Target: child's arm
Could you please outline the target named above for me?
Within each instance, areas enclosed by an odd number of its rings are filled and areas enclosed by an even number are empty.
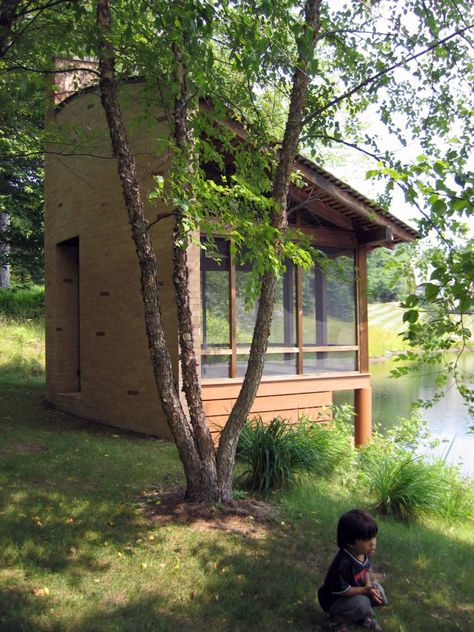
[[[370,571],[367,571],[366,576],[366,580],[365,587],[371,590],[367,593],[377,604],[382,605],[384,602],[383,598],[378,588],[374,584],[372,579],[372,575]]]
[[[383,600],[378,589],[375,587],[370,585],[368,582],[366,585],[358,587],[351,587],[339,596],[346,597],[351,597],[359,595],[366,595],[372,599],[377,603],[383,605]]]

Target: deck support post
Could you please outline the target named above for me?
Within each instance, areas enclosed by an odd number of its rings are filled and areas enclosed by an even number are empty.
[[[355,447],[359,447],[367,444],[371,438],[372,428],[372,390],[369,386],[368,388],[358,389],[355,390],[355,415],[354,438]]]

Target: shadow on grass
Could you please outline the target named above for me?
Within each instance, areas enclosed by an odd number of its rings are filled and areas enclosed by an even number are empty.
[[[185,524],[154,528],[157,540],[147,541],[149,527],[136,502],[145,484],[162,482],[167,475],[179,476],[180,466],[170,445],[79,420],[49,409],[42,402],[42,387],[4,389],[0,396],[0,412],[3,416],[5,436],[0,457],[2,479],[0,493],[1,505],[0,558],[2,585],[0,608],[0,630],[9,631],[139,632],[143,631],[226,631],[323,630],[327,620],[315,602],[315,593],[335,552],[335,528],[337,516],[350,507],[351,500],[309,493],[305,507],[289,513],[283,524],[272,524],[256,538],[228,531],[202,531],[199,526]],[[381,519],[376,569],[393,605],[379,616],[385,630],[415,632],[469,630],[472,613],[472,547],[427,527],[409,527]],[[60,607],[54,594],[50,598],[34,593],[51,580],[66,586],[62,598],[73,603],[58,615],[53,611]],[[152,566],[142,576],[131,573],[134,556],[149,551]],[[120,569],[110,551],[131,551]],[[160,564],[165,549],[169,559],[179,555],[182,565]],[[456,574],[446,571],[455,565]]]
[[[198,620],[193,620],[187,616],[185,609],[170,613],[165,600],[158,595],[153,595],[146,598],[142,598],[114,609],[106,609],[100,612],[92,613],[74,625],[74,632],[174,632],[201,631],[217,629],[202,623]]]
[[[34,622],[38,617],[46,611],[48,607],[47,602],[37,600],[33,594],[26,591],[17,586],[13,586],[10,588],[0,589],[0,629],[3,632],[37,632],[38,628]]]
[[[0,507],[2,526],[0,533],[0,557],[4,567],[13,566],[21,555],[23,569],[39,569],[57,572],[70,568],[97,570],[97,562],[89,552],[105,543],[122,547],[134,543],[144,530],[144,521],[136,506],[144,481],[173,476],[179,481],[180,468],[175,456],[174,447],[169,444],[116,429],[89,423],[51,409],[43,399],[43,384],[30,384],[26,387],[7,385],[0,393],[0,422],[2,426],[2,443],[0,447]],[[159,458],[159,467],[151,461]],[[143,445],[149,450],[144,455]]]
[[[229,553],[226,539],[236,537],[222,534],[222,543],[201,543],[187,553],[197,560],[205,574],[205,582],[196,586],[188,585],[179,598],[171,603],[157,590],[146,596],[131,597],[124,605],[103,605],[95,611],[93,607],[88,614],[68,628],[82,632],[131,631],[154,630],[175,632],[181,630],[244,632],[250,630],[269,632],[276,630],[292,630],[309,631],[326,630],[327,620],[314,601],[314,589],[318,586],[322,567],[317,568],[311,563],[320,556],[327,557],[328,550],[317,549],[318,539],[313,533],[309,537],[296,533],[297,525],[285,531],[276,528],[263,540],[253,540],[240,537],[234,553]],[[420,585],[412,586],[404,581],[408,578],[402,574],[409,560],[416,565],[418,556],[431,553],[435,534],[439,546],[449,551],[449,538],[440,537],[428,529],[419,531],[415,539],[407,538],[404,550],[394,552],[399,559],[395,564],[390,554],[377,567],[390,594],[392,605],[378,614],[385,631],[435,632],[468,631],[472,629],[472,603],[469,599],[470,569],[467,564],[461,575],[460,583],[467,581],[461,594],[457,580],[451,583],[440,572],[440,558],[435,556],[428,560],[419,572]],[[472,553],[469,547],[460,546],[458,552],[459,559],[466,558]],[[417,556],[413,556],[413,546],[417,547]],[[416,573],[410,572],[410,582]],[[309,551],[310,561],[304,554]]]

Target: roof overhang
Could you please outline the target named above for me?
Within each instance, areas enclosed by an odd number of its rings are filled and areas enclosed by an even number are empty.
[[[290,196],[299,207],[305,207],[315,216],[339,230],[352,232],[356,235],[358,243],[373,247],[392,247],[397,243],[413,241],[421,237],[418,232],[384,209],[306,157],[298,155],[295,161],[295,167],[301,174],[306,184],[303,188],[291,185]],[[247,137],[247,132],[242,124],[230,119],[224,123],[242,140]],[[89,85],[80,91],[68,93],[57,108],[65,107],[71,100],[86,92],[97,89],[97,85]],[[129,79],[127,83],[141,83],[144,79],[138,78]],[[210,104],[203,100],[202,107],[211,108]]]
[[[392,247],[397,243],[413,241],[421,237],[418,232],[368,198],[303,156],[298,155],[296,161],[295,167],[299,170],[308,186],[296,193],[292,190],[292,196],[297,199],[300,205],[304,204],[305,194],[308,201],[308,208],[311,208],[315,215],[319,215],[341,229],[355,231],[359,243],[372,247]]]

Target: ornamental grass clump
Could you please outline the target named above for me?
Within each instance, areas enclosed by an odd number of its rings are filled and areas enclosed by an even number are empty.
[[[439,459],[430,464],[432,472],[432,476],[437,480],[441,502],[437,512],[440,516],[452,521],[463,521],[467,520],[474,521],[474,480],[471,478],[463,478],[461,474],[458,466],[448,464],[443,460]]]
[[[383,434],[376,428],[370,444],[358,452],[359,483],[362,489],[370,495],[373,509],[385,514],[407,521],[414,519],[424,514],[437,515],[450,520],[462,520],[471,518],[474,504],[473,484],[462,478],[458,468],[447,464],[441,459],[434,460],[427,456],[432,448],[440,443],[433,439],[427,427],[427,422],[418,411],[408,418],[400,419],[398,424]]]
[[[277,416],[266,425],[259,417],[246,422],[241,434],[237,451],[237,458],[246,464],[246,468],[239,478],[247,489],[264,493],[287,485],[290,480],[306,472],[310,472],[320,475],[328,475],[333,472],[345,452],[350,451],[350,443],[329,426],[313,422],[308,419],[302,419],[295,425]]]
[[[434,475],[434,467],[419,457],[409,454],[398,453],[382,457],[378,460],[371,459],[366,462],[363,474],[369,493],[372,497],[374,510],[386,515],[391,515],[399,519],[407,521],[427,513],[434,513],[439,514],[443,505],[443,494],[441,493],[439,477]]]

